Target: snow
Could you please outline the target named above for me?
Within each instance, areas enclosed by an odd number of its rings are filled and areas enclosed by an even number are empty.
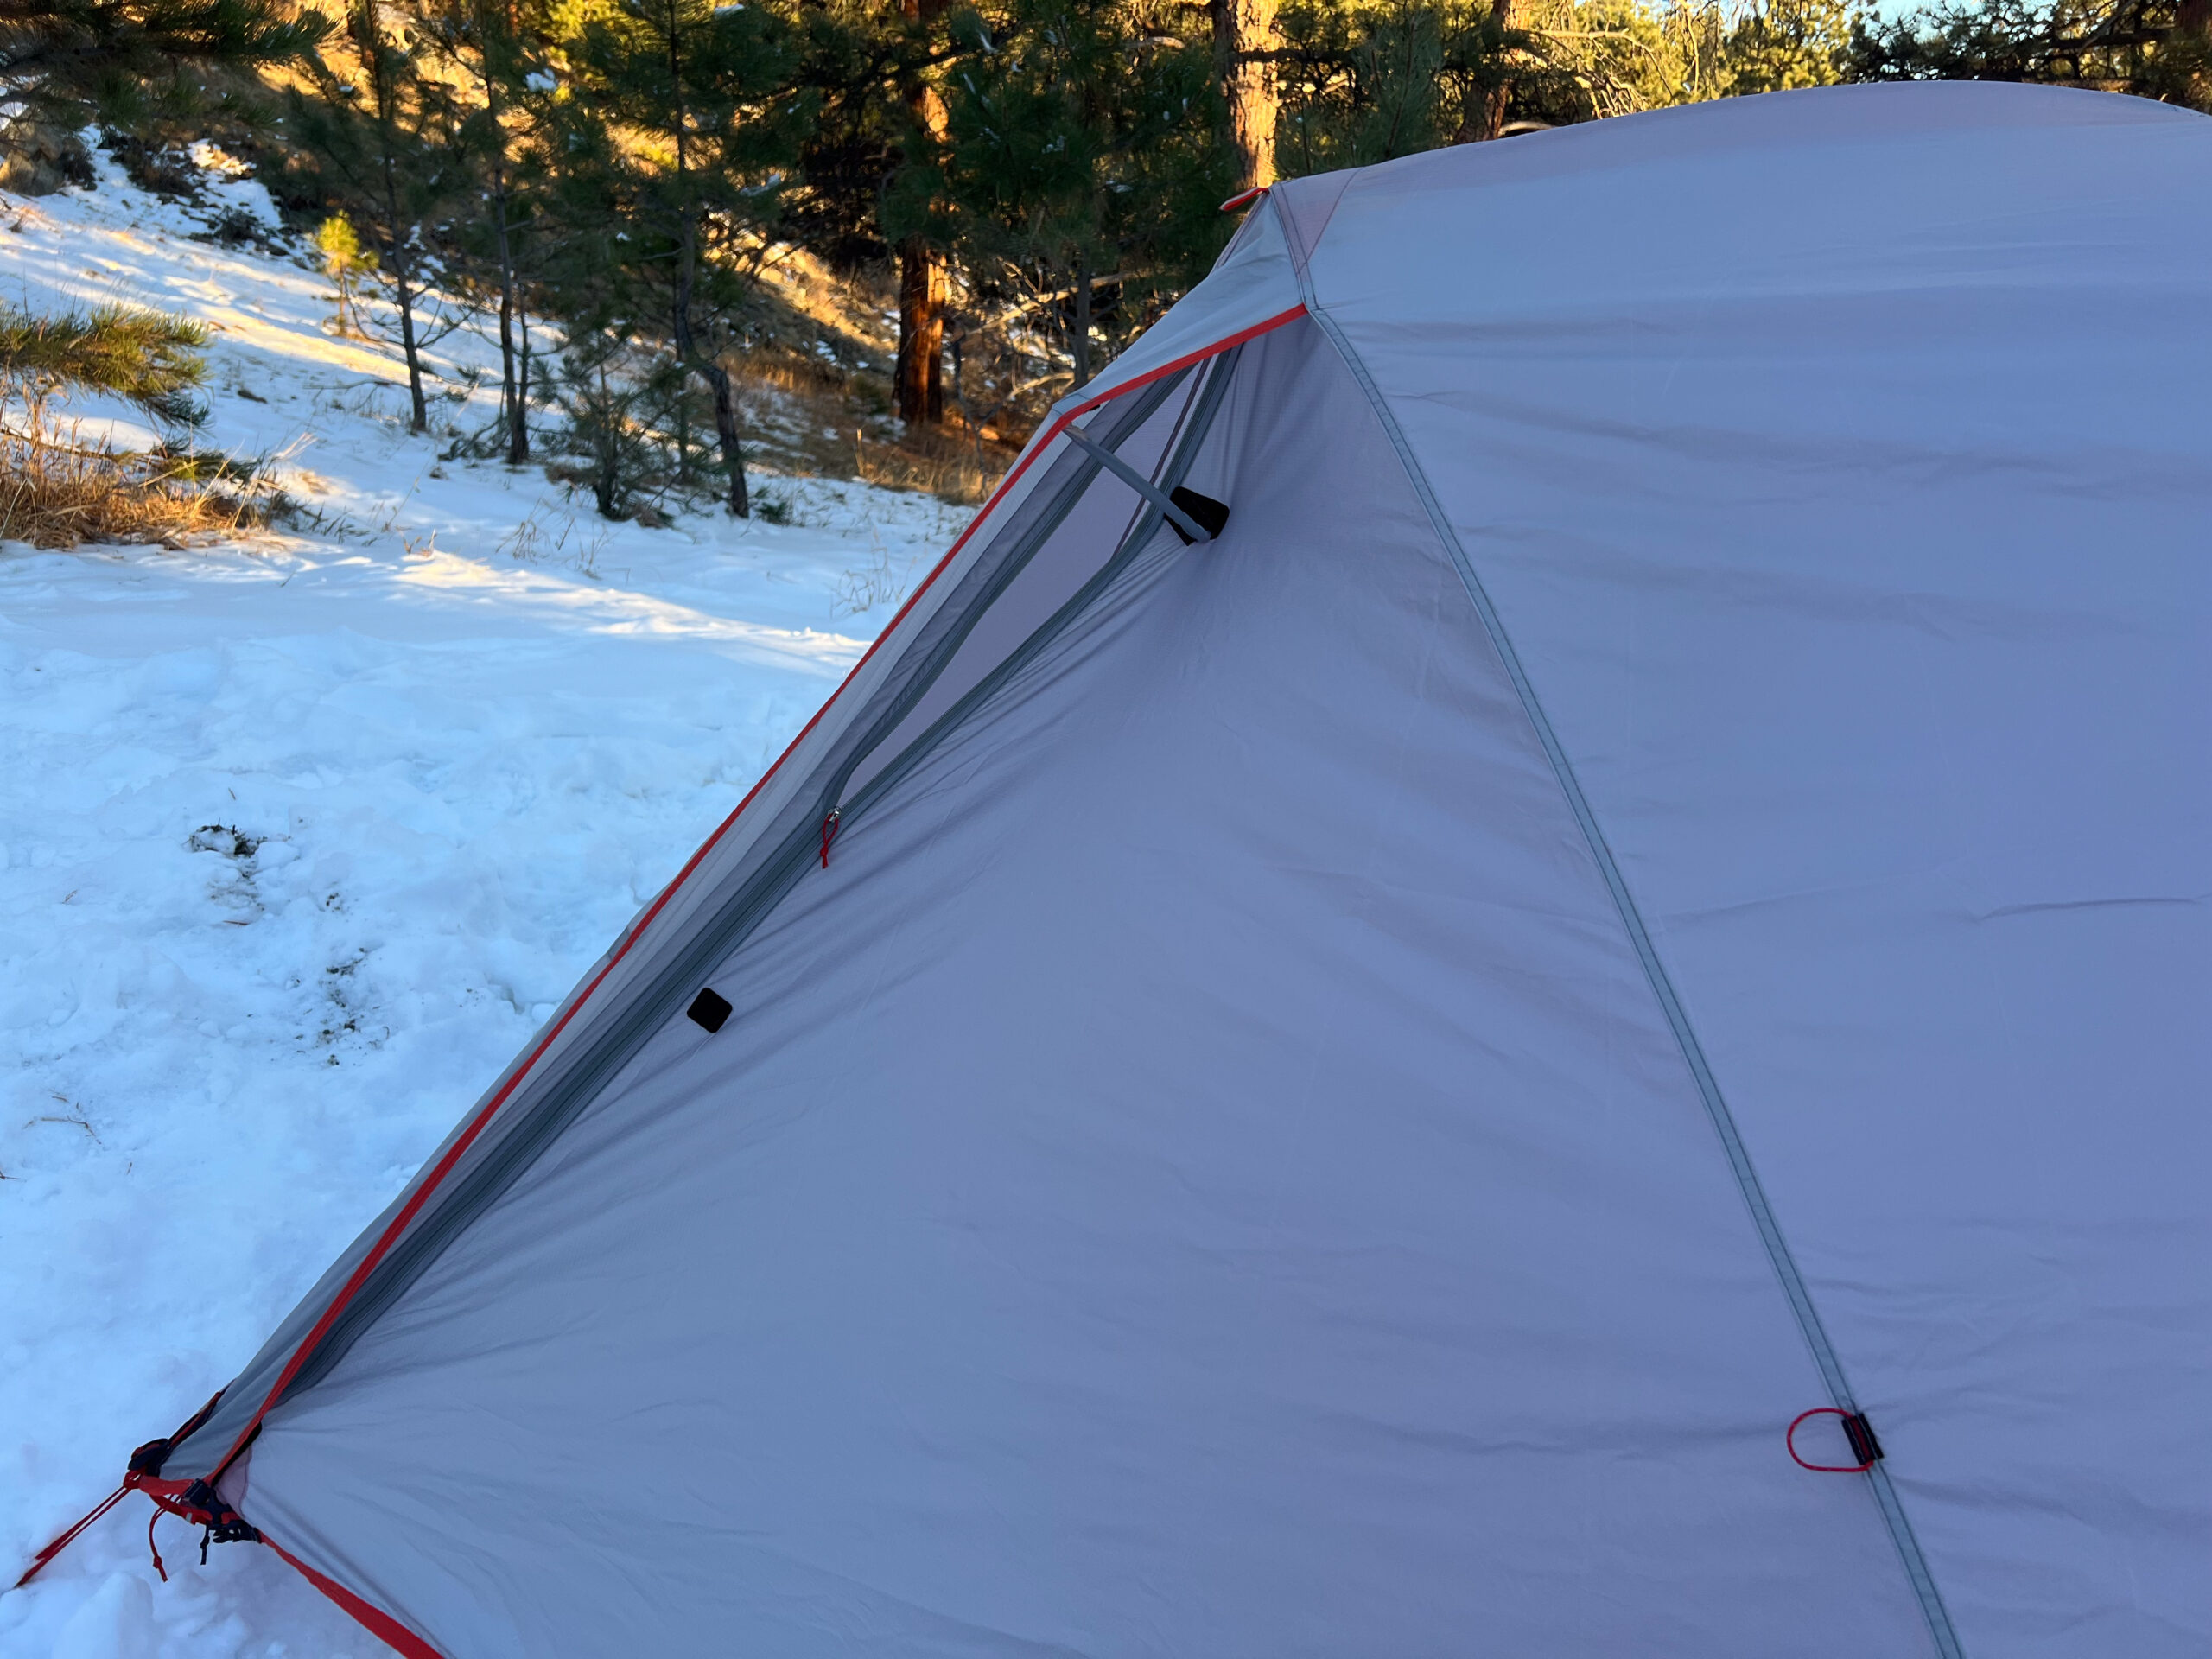
[[[98,191],[0,205],[0,298],[40,308],[112,299],[183,311],[215,325],[213,441],[245,453],[297,452],[286,479],[320,529],[205,549],[0,550],[0,1582],[111,1488],[131,1446],[170,1430],[222,1385],[825,696],[966,516],[926,498],[818,480],[756,480],[790,514],[787,526],[687,513],[661,531],[602,523],[536,472],[437,458],[448,439],[408,436],[398,366],[380,346],[331,335],[327,285],[285,253],[189,239],[228,207],[276,223],[261,187],[201,154],[216,181],[197,210],[145,197],[108,168]],[[191,1529],[163,1522],[164,1585],[147,1557],[145,1501],[130,1497],[23,1591],[0,1595],[0,1654],[81,1658],[381,1654],[385,1649],[266,1549],[218,1546],[203,1568]],[[466,374],[494,360],[467,330],[439,347],[438,426],[482,424],[496,405]]]

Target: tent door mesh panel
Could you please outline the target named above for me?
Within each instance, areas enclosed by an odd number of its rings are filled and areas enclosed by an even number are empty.
[[[661,1027],[688,1007],[703,979],[760,925],[819,856],[821,820],[834,809],[854,769],[893,732],[954,658],[973,629],[1103,474],[1097,460],[1071,447],[1067,469],[1039,510],[1019,514],[1002,541],[988,547],[963,583],[966,590],[926,627],[912,671],[897,674],[854,722],[861,735],[840,746],[825,762],[826,776],[803,810],[787,811],[788,828],[755,858],[753,871],[628,1002],[621,1015],[581,1052],[483,1155],[452,1177],[432,1207],[377,1266],[284,1389],[287,1401],[314,1387],[454,1240],[554,1143]],[[1202,365],[1147,385],[1101,411],[1098,443],[1117,448],[1157,412]],[[1226,366],[1206,379],[1209,417],[1230,376]],[[1160,518],[1148,503],[1135,528],[1148,537]],[[1201,432],[1193,425],[1180,448],[1185,469]],[[1078,595],[1086,605],[1104,585],[1094,580]],[[1107,565],[1114,569],[1135,537],[1133,531]]]

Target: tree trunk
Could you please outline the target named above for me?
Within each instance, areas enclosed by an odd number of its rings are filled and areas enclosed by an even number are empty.
[[[412,313],[413,295],[404,259],[395,259],[393,266],[404,355],[405,360],[411,404],[410,430],[418,435],[428,430],[427,405]]]
[[[920,236],[908,238],[899,248],[899,343],[894,372],[897,410],[901,420],[911,425],[938,425],[944,420],[942,359],[946,284],[942,260]]]
[[[943,256],[917,235],[902,243],[898,251],[899,285],[899,337],[894,372],[894,401],[899,418],[909,425],[941,425],[944,410],[941,364],[947,283]],[[945,130],[949,115],[940,97],[926,82],[914,81],[901,90],[915,127],[933,144]],[[899,0],[900,16],[910,24],[933,24],[946,10],[950,0]]]
[[[1208,0],[1215,49],[1230,120],[1230,139],[1238,161],[1238,191],[1270,186],[1276,178],[1274,156],[1277,103],[1269,64],[1252,60],[1251,54],[1269,49],[1275,29],[1276,0]]]
[[[1455,137],[1455,142],[1487,141],[1502,137],[1510,107],[1513,89],[1511,81],[1503,74],[1505,37],[1513,27],[1513,0],[1491,0],[1490,16],[1498,39],[1499,79],[1483,93],[1480,102],[1463,120],[1462,130]]]
[[[691,311],[697,264],[697,209],[689,198],[688,111],[683,99],[678,18],[673,3],[669,8],[668,38],[680,220],[678,261],[672,300],[671,326],[678,362],[706,381],[714,396],[718,442],[729,477],[727,506],[733,517],[749,518],[749,506],[734,388],[728,370],[710,354],[701,353],[695,337]]]
[[[427,408],[413,315],[414,290],[410,282],[404,232],[400,223],[392,157],[387,149],[384,161],[391,228],[388,239],[399,318],[402,344],[411,401],[410,430],[420,435],[428,429]]]
[[[732,377],[720,364],[709,362],[700,367],[713,392],[718,443],[728,472],[728,509],[732,515],[741,518],[749,518],[749,499],[742,453],[738,412]]]
[[[369,0],[364,12],[377,104],[382,174],[385,196],[387,240],[398,307],[404,357],[407,371],[412,410],[410,430],[419,434],[428,430],[427,410],[413,317],[413,287],[410,281],[408,228],[403,225],[391,137],[397,93],[391,83],[374,0]]]
[[[507,464],[518,467],[528,462],[530,451],[525,377],[515,337],[518,284],[511,246],[504,163],[494,163],[493,207],[498,217],[497,253],[501,286],[499,316],[499,333],[502,365],[502,396],[508,431]]]
[[[1088,250],[1079,255],[1075,296],[1075,321],[1073,338],[1074,386],[1079,389],[1090,379],[1090,352],[1092,312],[1092,276]]]

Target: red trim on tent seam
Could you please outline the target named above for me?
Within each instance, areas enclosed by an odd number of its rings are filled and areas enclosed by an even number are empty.
[[[299,1346],[216,1469],[217,1477],[235,1458],[329,1329],[429,1198],[535,1065],[677,891],[905,619],[1034,460],[1081,414],[1298,319],[1306,313],[1302,303],[1073,405],[1058,416],[1041,441],[1033,443],[981,510],[824,703],[724,822],[707,839],[629,931],[607,962],[562,1014],[521,1065],[454,1141],[385,1230]]]
[[[296,1557],[264,1535],[263,1541],[352,1618],[406,1659],[444,1659],[444,1655],[391,1616]]]

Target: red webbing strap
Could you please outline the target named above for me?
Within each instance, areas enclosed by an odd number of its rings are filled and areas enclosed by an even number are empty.
[[[193,1483],[132,1475],[97,1507],[41,1551],[14,1587],[22,1588],[68,1544],[132,1491],[143,1491],[154,1503],[148,1527],[148,1547],[155,1569],[164,1583],[168,1581],[165,1564],[155,1542],[154,1529],[166,1514],[202,1524],[208,1517],[183,1503],[181,1493]],[[346,1613],[406,1659],[445,1659],[433,1647],[391,1616],[297,1559],[264,1535],[261,1540]]]
[[[445,1659],[431,1644],[389,1615],[295,1557],[265,1535],[263,1541],[360,1624],[407,1659]]]
[[[688,879],[908,615],[921,596],[944,571],[1013,486],[1077,416],[1305,316],[1303,302],[1087,398],[1062,412],[1041,439],[1032,443],[969,524],[828,699],[725,821],[711,835],[635,923],[601,969],[562,1013],[529,1055],[464,1129],[384,1231],[289,1360],[273,1385],[208,1478],[216,1480],[244,1448],[265,1416],[344,1310],[437,1188],[554,1042]],[[828,836],[822,848],[826,866]]]

